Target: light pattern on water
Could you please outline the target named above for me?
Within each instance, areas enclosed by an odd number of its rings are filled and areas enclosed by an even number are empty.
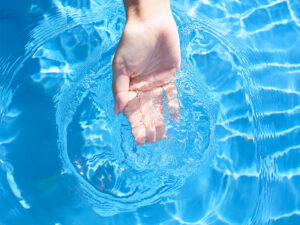
[[[300,47],[300,3],[296,0],[247,0],[243,1],[221,0],[198,0],[172,1],[172,8],[179,30],[182,54],[182,67],[177,77],[181,114],[180,120],[175,122],[166,117],[169,138],[156,144],[136,147],[126,117],[113,115],[113,98],[111,90],[111,62],[126,18],[120,1],[84,0],[77,1],[51,0],[17,4],[0,2],[0,25],[0,29],[8,33],[1,34],[0,59],[0,224],[127,224],[296,224],[300,224],[300,141]]]

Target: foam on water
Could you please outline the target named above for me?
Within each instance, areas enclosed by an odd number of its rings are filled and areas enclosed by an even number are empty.
[[[28,6],[29,15],[39,16],[39,22],[28,28],[28,39],[24,40],[23,51],[9,57],[0,55],[0,121],[1,125],[0,142],[0,216],[0,224],[15,224],[26,220],[30,224],[210,224],[296,224],[300,221],[299,188],[300,183],[299,145],[300,59],[299,39],[300,7],[296,0],[231,1],[227,0],[187,1],[173,1],[172,5],[181,40],[182,65],[177,77],[181,114],[180,121],[171,121],[167,114],[165,120],[168,127],[168,139],[152,145],[136,146],[130,130],[130,125],[124,116],[115,117],[113,111],[112,79],[111,62],[125,21],[121,1],[110,2],[99,1],[53,1],[50,8],[41,4]]]

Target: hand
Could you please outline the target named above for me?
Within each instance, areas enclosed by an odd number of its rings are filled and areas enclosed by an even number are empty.
[[[164,90],[168,103],[169,112],[173,119],[179,117],[179,105],[177,97],[176,80],[176,72],[180,66],[180,48],[178,31],[174,20],[171,13],[152,19],[131,21],[127,21],[118,47],[113,62],[113,89],[115,101],[115,115],[123,112],[131,124],[132,132],[137,144],[152,143],[167,137],[164,119],[163,90]]]

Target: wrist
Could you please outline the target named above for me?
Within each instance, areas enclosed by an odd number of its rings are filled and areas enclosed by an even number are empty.
[[[158,19],[161,18],[172,16],[171,11],[170,4],[169,0],[124,0],[124,3],[126,12],[127,22],[141,22]]]

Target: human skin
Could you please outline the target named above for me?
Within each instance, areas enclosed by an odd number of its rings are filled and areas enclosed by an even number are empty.
[[[113,61],[113,90],[115,101],[115,114],[117,115],[123,112],[128,119],[131,125],[133,135],[138,145],[145,144],[150,144],[167,137],[164,117],[163,90],[167,98],[169,113],[174,120],[179,116],[179,105],[177,97],[176,80],[176,73],[180,66],[180,47],[177,27],[171,12],[169,0],[124,0],[126,12],[126,24]]]

